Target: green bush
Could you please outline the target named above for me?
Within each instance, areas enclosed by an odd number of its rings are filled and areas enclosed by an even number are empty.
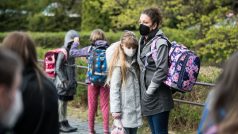
[[[191,132],[196,130],[200,121],[200,120],[202,113],[203,107],[201,107],[175,102],[175,107],[171,112],[169,124],[170,124],[170,129],[178,131],[181,131],[185,133]],[[212,88],[212,87],[201,86],[199,85],[195,85],[192,92],[183,94],[179,93],[174,94],[173,98],[178,99],[190,101],[203,104],[209,92]],[[198,79],[199,82],[203,82],[214,83],[218,77],[221,71],[219,68],[209,66],[207,67],[201,67]]]
[[[201,39],[196,42],[196,46],[198,49],[198,53],[204,63],[206,63],[211,64],[211,63],[215,64],[219,64],[223,62],[230,57],[232,53],[236,52],[238,49],[238,27],[235,27],[223,26],[218,28],[216,27],[211,28],[207,33],[205,38],[203,39]]]
[[[176,29],[166,28],[166,27],[162,29],[166,36],[168,37],[170,41],[175,41],[179,43],[184,44],[186,47],[194,49],[194,40],[198,39],[197,38],[196,35],[198,31],[194,30],[184,30]]]

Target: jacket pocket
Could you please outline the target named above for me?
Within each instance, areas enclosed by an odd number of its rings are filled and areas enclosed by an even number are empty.
[[[153,96],[155,95],[151,94],[153,95],[148,94],[145,92],[144,91],[143,99],[145,103],[148,103],[153,100]]]

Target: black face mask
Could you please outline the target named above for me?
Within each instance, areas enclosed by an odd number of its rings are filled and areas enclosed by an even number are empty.
[[[139,29],[140,34],[143,36],[145,36],[149,34],[150,32],[150,27],[142,24],[140,24]]]

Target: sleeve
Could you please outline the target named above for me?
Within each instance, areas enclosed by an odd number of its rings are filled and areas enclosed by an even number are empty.
[[[56,73],[60,80],[63,81],[67,80],[65,74],[63,72],[62,67],[64,63],[63,60],[64,62],[64,55],[61,51],[58,55],[56,63]]]
[[[156,89],[158,89],[158,88],[162,82],[166,79],[168,71],[168,58],[169,54],[168,45],[164,43],[165,44],[160,45],[161,44],[156,44],[160,46],[156,49],[158,49],[158,52],[156,57],[157,57],[155,62],[156,66],[156,70],[153,76],[150,84],[146,92],[148,93],[146,94],[153,94]]]
[[[115,67],[113,71],[112,76],[110,83],[110,105],[111,113],[116,113],[117,111],[117,113],[121,112],[121,83],[122,85],[121,80],[121,71],[120,67]]]
[[[88,49],[89,51],[90,47],[90,46],[82,48],[83,49],[77,49],[79,45],[80,44],[76,42],[75,41],[70,49],[69,54],[69,55],[73,57],[85,57],[89,55]]]
[[[198,134],[202,134],[205,130],[215,124],[213,119],[212,119],[210,115],[211,113],[211,109],[214,104],[213,105],[215,96],[215,90],[213,89],[208,95],[208,96],[206,100],[204,108],[202,114],[200,122],[198,128],[197,132]]]

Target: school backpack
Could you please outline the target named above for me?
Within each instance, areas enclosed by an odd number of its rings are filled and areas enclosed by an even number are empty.
[[[88,71],[87,73],[89,81],[94,84],[100,85],[104,85],[105,82],[107,77],[107,71],[106,54],[106,49],[102,47],[98,47],[92,46],[89,48],[88,65]]]
[[[157,51],[157,47],[156,43],[162,39],[165,39],[169,45],[169,68],[167,76],[167,79],[163,82],[168,86],[173,90],[183,92],[190,92],[197,79],[199,73],[200,67],[200,58],[192,51],[183,45],[176,42],[175,41],[171,42],[165,37],[164,36],[160,36],[152,42],[151,47],[151,51],[150,53],[154,61],[156,61]]]
[[[57,58],[58,55],[61,51],[64,55],[64,60],[68,59],[67,58],[67,53],[66,49],[62,48],[58,48],[56,49],[47,51],[45,54],[44,59],[44,72],[46,72],[47,76],[52,79],[55,79],[56,73],[55,71]]]

